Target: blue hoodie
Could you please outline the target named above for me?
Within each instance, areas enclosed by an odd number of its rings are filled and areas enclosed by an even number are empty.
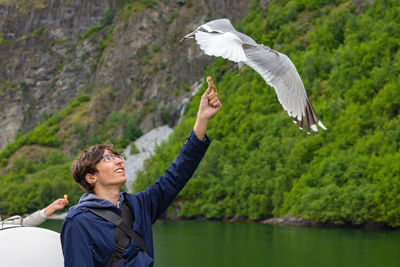
[[[143,240],[150,251],[153,258],[149,256],[132,240],[129,247],[125,250],[121,266],[153,266],[154,250],[153,246],[152,225],[168,207],[193,174],[204,155],[210,143],[208,137],[203,141],[199,140],[192,131],[182,147],[177,157],[163,175],[151,186],[145,190],[136,194],[120,193],[120,202],[126,200],[134,215],[133,229]],[[121,216],[121,209],[106,199],[100,198],[91,193],[84,193],[80,199],[79,203],[71,208],[63,224],[61,235],[61,240],[64,257],[64,265],[80,267],[93,266],[103,266],[112,254],[116,245],[114,237],[115,226],[111,223],[104,220],[91,212],[86,208],[107,208]]]

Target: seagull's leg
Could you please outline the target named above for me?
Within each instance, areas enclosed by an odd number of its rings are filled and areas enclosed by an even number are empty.
[[[239,69],[238,70],[238,76],[240,76],[242,70],[245,64],[242,62],[238,62]]]

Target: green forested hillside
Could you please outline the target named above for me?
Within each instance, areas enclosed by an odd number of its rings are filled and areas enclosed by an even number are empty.
[[[189,217],[204,216],[208,218],[240,218],[259,219],[290,214],[322,222],[348,223],[383,222],[391,226],[400,226],[400,112],[400,7],[396,1],[360,1],[294,0],[270,2],[256,1],[249,7],[249,16],[234,26],[240,31],[253,37],[256,41],[286,54],[292,59],[302,78],[311,101],[320,119],[328,127],[328,131],[309,135],[299,130],[279,104],[273,88],[267,86],[262,78],[248,67],[239,78],[233,70],[237,66],[219,58],[204,71],[204,78],[211,74],[214,78],[224,107],[211,122],[208,131],[212,143],[202,163],[174,204],[181,209],[171,209],[170,212]],[[97,142],[111,141],[121,148],[140,135],[136,117],[128,119],[123,110],[110,112],[109,117],[92,137],[85,135],[87,128],[84,121],[91,99],[97,97],[89,94],[80,95],[65,108],[56,113],[32,131],[18,136],[0,152],[0,171],[7,174],[0,176],[0,214],[10,214],[32,212],[65,193],[70,194],[70,203],[76,203],[82,191],[72,180],[69,170],[72,159],[64,156],[63,144],[81,148]],[[182,121],[175,129],[168,142],[160,147],[134,185],[134,190],[142,190],[162,174],[174,158],[194,123],[201,92],[199,92],[190,105]],[[78,134],[79,145],[70,138],[71,131]],[[124,124],[123,133],[117,134],[115,125]],[[13,89],[24,89],[23,83]],[[107,93],[111,100],[115,95]]]
[[[57,198],[61,197],[67,192],[72,197],[68,200],[72,203],[76,203],[83,191],[73,182],[70,173],[70,169],[71,161],[65,158],[65,156],[61,153],[54,150],[48,153],[42,153],[36,163],[32,160],[22,157],[16,158],[11,169],[9,174],[1,177],[0,182],[0,212],[8,214],[21,214],[34,211],[40,208],[45,207]]]
[[[257,42],[267,45],[288,55],[297,67],[311,101],[322,122],[328,127],[328,131],[309,135],[297,128],[281,107],[272,88],[267,86],[262,78],[248,67],[239,78],[232,70],[232,63],[219,59],[204,73],[214,77],[224,107],[210,123],[208,133],[213,141],[198,170],[178,198],[178,204],[182,206],[178,214],[189,217],[202,216],[209,218],[240,218],[259,219],[290,214],[322,222],[348,223],[359,224],[366,222],[384,222],[391,226],[400,226],[400,88],[400,7],[396,1],[353,1],[295,0],[291,1],[274,1],[263,9],[258,1],[253,4],[247,18],[235,26],[240,31],[253,37]],[[201,92],[200,91],[191,104],[181,124],[176,127],[168,142],[160,147],[154,157],[147,162],[147,169],[140,174],[134,186],[135,190],[142,190],[164,172],[176,155],[183,141],[193,125]]]

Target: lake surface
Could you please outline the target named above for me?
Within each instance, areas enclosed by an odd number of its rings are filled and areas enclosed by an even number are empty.
[[[155,266],[170,267],[190,266],[194,267],[213,266],[295,266],[299,267],[318,266],[352,267],[363,266],[389,267],[400,266],[400,231],[345,229],[330,229],[276,226],[251,223],[230,223],[210,221],[178,221],[160,220],[153,227],[155,250]],[[49,220],[40,226],[60,232],[61,227],[61,221],[55,220]]]

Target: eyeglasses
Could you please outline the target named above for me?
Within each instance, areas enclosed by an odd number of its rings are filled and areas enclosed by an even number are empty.
[[[119,155],[109,154],[105,154],[101,157],[103,157],[105,161],[109,162],[110,161],[114,161],[116,158],[122,160],[120,161],[124,162],[124,159]]]

